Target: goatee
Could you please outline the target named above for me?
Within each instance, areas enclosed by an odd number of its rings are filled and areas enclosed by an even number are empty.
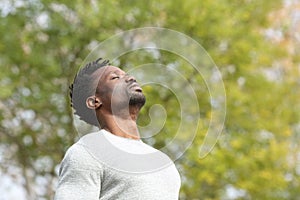
[[[129,105],[132,106],[137,106],[141,108],[145,103],[146,101],[146,99],[143,93],[138,92],[135,92],[131,93],[129,101]]]

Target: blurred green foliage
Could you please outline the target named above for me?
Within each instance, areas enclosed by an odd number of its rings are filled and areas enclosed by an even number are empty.
[[[191,84],[199,84],[203,85],[197,92],[201,114],[201,126],[192,145],[184,155],[176,162],[182,177],[181,199],[199,199],[203,200],[224,199],[300,199],[300,153],[299,149],[300,129],[300,104],[299,53],[291,55],[284,45],[274,42],[264,36],[263,31],[273,24],[268,14],[282,8],[282,1],[234,0],[199,1],[195,0],[152,1],[80,0],[70,1],[34,0],[26,1],[8,0],[2,2],[0,26],[0,61],[1,65],[0,82],[0,147],[1,152],[0,167],[2,172],[13,176],[12,167],[19,167],[21,171],[28,199],[52,199],[57,179],[56,169],[66,150],[78,137],[72,122],[72,112],[68,95],[68,86],[84,59],[94,47],[98,43],[117,33],[130,29],[151,26],[164,27],[184,33],[199,42],[208,52],[222,73],[227,95],[227,115],[222,135],[212,152],[203,159],[199,159],[199,149],[203,141],[210,120],[211,110],[208,92],[202,79],[187,68],[187,63],[166,52],[161,51],[159,61],[165,65],[176,62],[182,67],[181,71],[190,77]],[[171,94],[146,86],[147,104],[138,123],[145,124],[150,123],[147,114],[151,105],[158,102],[163,105],[168,112],[168,119],[164,128],[165,135],[159,134],[151,142],[157,148],[164,146],[177,128],[180,118],[177,111],[178,103]],[[133,66],[154,60],[145,51],[137,54],[124,56],[119,59],[120,66]],[[36,192],[37,185],[44,188],[43,192]],[[41,185],[38,180],[42,177],[47,181]],[[292,61],[287,65],[283,61],[288,57]],[[267,73],[274,73],[269,79]]]

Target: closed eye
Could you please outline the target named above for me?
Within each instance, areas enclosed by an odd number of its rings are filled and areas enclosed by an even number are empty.
[[[111,79],[112,80],[121,78],[118,76],[113,76]]]

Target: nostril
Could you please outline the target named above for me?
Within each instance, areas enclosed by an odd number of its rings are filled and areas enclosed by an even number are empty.
[[[128,82],[136,82],[136,79],[132,76],[128,76],[126,80]]]

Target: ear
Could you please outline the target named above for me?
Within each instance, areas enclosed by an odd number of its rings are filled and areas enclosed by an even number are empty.
[[[94,96],[91,96],[86,99],[86,104],[88,108],[95,110],[101,107],[102,103],[98,97]]]

